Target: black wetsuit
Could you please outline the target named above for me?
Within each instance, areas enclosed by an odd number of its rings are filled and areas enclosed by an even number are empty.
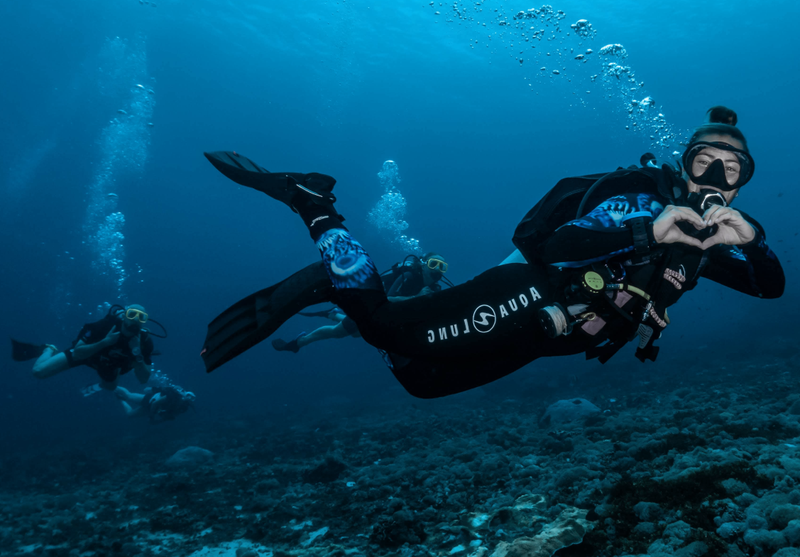
[[[132,353],[129,345],[130,337],[120,334],[115,344],[100,350],[88,358],[80,360],[75,360],[71,351],[65,352],[71,367],[85,365],[97,371],[98,375],[106,382],[113,382],[119,375],[123,375],[131,370],[136,363],[136,358]],[[73,349],[81,340],[85,344],[94,344],[103,340],[112,329],[120,327],[120,318],[112,314],[98,321],[85,324],[73,344]],[[145,364],[152,364],[151,356],[154,348],[152,339],[146,331],[140,331],[140,341],[141,355]]]
[[[761,226],[747,216],[756,231],[755,240],[744,246],[717,246],[705,251],[682,244],[655,245],[648,263],[633,264],[634,236],[626,221],[631,216],[645,214],[655,220],[670,201],[650,193],[631,193],[610,198],[581,219],[569,222],[554,232],[542,247],[539,264],[513,264],[492,268],[468,282],[441,292],[395,303],[388,303],[375,266],[363,248],[332,216],[327,221],[314,221],[320,210],[312,206],[298,207],[317,245],[336,292],[335,301],[357,323],[364,339],[384,352],[386,362],[409,393],[424,398],[443,396],[474,388],[500,378],[538,358],[587,352],[587,357],[601,356],[607,346],[631,341],[639,327],[646,306],[643,299],[625,292],[603,295],[589,306],[600,317],[575,328],[570,335],[547,339],[537,317],[537,310],[554,302],[564,303],[564,288],[579,271],[594,265],[614,268],[617,277],[651,295],[655,303],[646,319],[667,325],[666,309],[704,277],[752,296],[775,298],[783,294],[784,274],[775,254],[767,247]]]
[[[404,297],[409,298],[417,296],[425,286],[422,271],[419,265],[413,266],[399,265],[393,274],[387,277],[387,275],[381,275],[383,285],[386,291],[387,297]],[[358,325],[351,317],[347,316],[341,322],[343,327],[347,333],[352,335],[359,333]],[[442,288],[438,282],[433,282],[428,288],[434,292],[439,292]]]

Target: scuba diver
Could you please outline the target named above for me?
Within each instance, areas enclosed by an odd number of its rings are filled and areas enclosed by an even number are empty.
[[[440,280],[452,288],[453,284],[443,275],[447,272],[448,265],[444,258],[431,251],[420,258],[415,255],[408,255],[401,263],[397,263],[381,275],[381,280],[390,302],[398,302],[418,296],[441,291]],[[293,340],[288,342],[281,339],[272,340],[272,345],[276,350],[296,353],[305,346],[323,340],[350,337],[358,338],[361,336],[354,321],[340,309],[335,307],[329,310],[310,313],[299,312],[300,315],[311,317],[325,317],[337,323],[333,325],[320,327],[309,333],[303,332]]]
[[[114,390],[119,377],[133,370],[140,383],[145,384],[150,376],[151,357],[154,350],[152,336],[166,339],[166,329],[150,317],[142,305],[132,304],[124,307],[119,305],[111,306],[106,316],[98,321],[85,324],[72,344],[71,348],[60,353],[54,345],[39,345],[24,343],[12,339],[12,358],[17,361],[25,361],[37,358],[33,368],[33,376],[41,379],[51,377],[71,368],[83,365],[90,367],[96,371],[101,379],[100,386],[108,390]],[[163,335],[157,334],[143,327],[151,320],[165,330]]]
[[[158,423],[174,419],[179,415],[187,412],[190,408],[194,409],[193,403],[196,399],[195,394],[174,385],[163,385],[165,386],[146,387],[143,394],[133,393],[120,386],[114,388],[114,393],[120,401],[125,411],[127,416],[147,415],[152,423]]]
[[[583,353],[605,363],[623,346],[638,337],[637,359],[654,361],[659,350],[654,344],[670,321],[666,310],[703,277],[753,297],[778,298],[784,293],[785,277],[776,255],[767,246],[763,228],[755,219],[729,206],[756,170],[744,136],[736,126],[713,121],[696,129],[681,158],[681,169],[638,167],[561,180],[518,224],[513,240],[526,262],[499,265],[454,288],[396,303],[389,303],[372,259],[342,224],[343,218],[334,207],[333,178],[322,174],[271,173],[235,152],[205,153],[210,162],[229,178],[286,204],[303,219],[322,257],[328,283],[306,269],[271,288],[244,299],[211,322],[201,356],[209,372],[260,341],[283,310],[323,296],[332,298],[358,326],[365,340],[379,349],[396,378],[410,394],[424,399],[445,396],[475,388],[505,376],[539,358]],[[277,291],[281,294],[279,303],[270,299]]]

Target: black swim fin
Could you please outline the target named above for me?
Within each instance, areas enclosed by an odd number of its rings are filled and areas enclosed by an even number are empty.
[[[248,296],[227,309],[209,324],[206,339],[201,355],[208,373],[212,371],[269,337],[273,333],[287,320],[301,310],[312,305],[331,301],[334,289],[322,262],[317,262],[303,269],[277,284]]]
[[[47,345],[31,344],[18,341],[12,338],[11,340],[12,348],[12,359],[16,361],[27,361],[38,358],[44,351]]]
[[[332,309],[325,310],[316,312],[298,312],[298,316],[299,315],[306,317],[317,317],[328,318],[332,310]]]
[[[296,338],[292,340],[287,342],[282,339],[273,339],[272,344],[273,348],[278,351],[289,351],[294,353],[298,353],[300,349],[298,342],[300,338],[306,335],[306,333],[302,331]]]
[[[334,203],[337,198],[331,193],[336,181],[333,177],[318,173],[270,172],[247,158],[233,151],[204,152],[204,156],[225,176],[238,184],[258,190],[283,203],[292,208],[292,201],[298,193],[305,192],[316,203],[322,205],[329,205]]]

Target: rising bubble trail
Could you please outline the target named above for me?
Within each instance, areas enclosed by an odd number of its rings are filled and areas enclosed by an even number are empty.
[[[377,175],[384,192],[381,198],[368,215],[369,222],[379,229],[386,238],[407,253],[421,254],[419,241],[406,235],[405,231],[410,227],[405,218],[407,203],[399,188],[400,178],[398,165],[393,160],[388,160],[383,163],[382,169]]]
[[[124,233],[125,215],[118,208],[119,200],[142,173],[148,156],[153,110],[155,105],[154,90],[148,85],[146,56],[143,41],[132,44],[118,37],[107,41],[101,54],[98,88],[102,94],[120,101],[115,115],[105,126],[98,141],[100,157],[94,177],[88,189],[88,202],[84,224],[84,240],[92,254],[92,268],[102,281],[110,283],[118,300],[123,297],[123,287],[130,274],[125,261]]]
[[[625,129],[634,131],[645,137],[654,151],[664,154],[677,147],[686,135],[676,133],[651,95],[646,93],[643,82],[637,80],[634,70],[626,63],[627,51],[622,44],[610,43],[596,51],[588,44],[596,38],[597,31],[588,19],[568,20],[566,12],[545,4],[541,8],[511,9],[502,0],[487,0],[469,1],[456,0],[449,2],[429,2],[435,16],[447,22],[475,29],[468,41],[471,48],[483,47],[494,53],[503,48],[516,62],[533,92],[540,82],[563,83],[570,89],[568,100],[588,107],[594,84],[599,84],[605,97],[611,101],[615,109],[626,118]]]

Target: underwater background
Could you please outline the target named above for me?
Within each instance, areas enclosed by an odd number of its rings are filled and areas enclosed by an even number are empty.
[[[0,375],[1,554],[146,554],[186,555],[225,546],[298,554],[476,554],[496,548],[432,535],[447,517],[415,515],[414,498],[369,520],[350,495],[302,495],[313,467],[333,459],[347,467],[334,481],[344,483],[359,467],[349,445],[393,452],[397,438],[431,435],[431,447],[458,438],[471,447],[459,466],[499,447],[570,458],[562,448],[533,449],[537,439],[557,439],[539,422],[547,407],[578,396],[621,420],[664,419],[663,427],[688,428],[665,402],[678,389],[689,389],[679,411],[692,413],[695,429],[722,397],[750,405],[730,412],[750,430],[784,412],[787,421],[767,443],[789,443],[800,433],[792,407],[797,390],[797,340],[798,154],[800,69],[795,38],[800,4],[786,0],[757,4],[730,0],[653,2],[564,0],[549,7],[512,1],[300,0],[288,1],[82,0],[75,2],[3,2],[0,6],[0,278],[1,336],[66,348],[84,323],[102,318],[111,303],[140,303],[170,331],[167,340],[156,339],[155,367],[197,396],[196,410],[160,426],[128,418],[109,392],[83,398],[80,391],[97,377],[85,366],[40,382],[7,352]],[[629,345],[605,366],[578,357],[539,361],[483,389],[438,401],[415,400],[403,391],[372,346],[353,338],[313,344],[296,355],[261,345],[208,375],[199,356],[208,322],[234,302],[319,259],[302,221],[280,204],[223,178],[202,156],[203,151],[235,150],[273,171],[322,172],[336,177],[337,208],[382,270],[413,252],[439,252],[449,261],[448,279],[460,284],[509,256],[516,222],[560,179],[636,164],[646,150],[669,162],[711,105],[734,108],[758,168],[735,204],[762,223],[787,275],[787,292],[779,300],[758,300],[704,281],[671,312],[658,362],[638,363]],[[285,470],[277,482],[308,504],[300,513],[276,511],[289,495],[274,495],[240,523],[218,510],[185,517],[178,527],[146,521],[175,503],[189,514],[198,504],[191,473],[164,471],[167,458],[188,445],[211,450],[217,459],[198,468],[218,478],[244,464],[246,448],[261,447],[263,467],[294,458],[295,476]],[[603,497],[570,498],[585,482],[604,482],[605,494],[620,480],[588,466],[591,474],[508,483],[458,484],[472,499],[450,503],[464,512],[491,512],[526,493],[547,495],[548,503],[593,508]],[[92,521],[75,509],[98,491],[124,493],[126,502],[143,509],[138,528],[111,548],[120,531],[111,512]],[[708,545],[706,554],[770,554],[797,541],[747,543],[747,531],[783,532],[789,520],[723,535],[700,523],[714,540],[680,539]],[[629,453],[644,469],[657,457],[676,459],[711,441],[695,430],[660,454]],[[601,514],[593,531],[607,536],[585,555],[645,553],[610,536]],[[376,536],[376,524],[398,512],[410,512],[413,535]],[[328,322],[296,316],[276,335],[288,339]],[[747,491],[753,497],[784,478],[757,470]],[[54,507],[63,523],[44,527],[45,501],[72,496]],[[665,524],[637,538],[645,548],[671,524],[663,502]],[[149,487],[165,499],[142,504],[131,490]],[[312,503],[323,500],[340,514],[337,528]],[[444,452],[427,469],[448,470],[456,452]],[[246,509],[256,496],[243,490],[227,505]],[[604,437],[611,443],[632,441],[610,426]],[[507,463],[482,473],[497,478],[516,466]],[[777,505],[797,506],[788,486]],[[398,477],[375,480],[374,490],[403,480]],[[73,514],[92,528],[63,524]],[[403,464],[414,475],[424,457]],[[132,373],[121,384],[140,390]],[[389,491],[362,499],[372,505]],[[280,532],[308,520],[313,526]],[[514,442],[491,442],[498,433]]]

